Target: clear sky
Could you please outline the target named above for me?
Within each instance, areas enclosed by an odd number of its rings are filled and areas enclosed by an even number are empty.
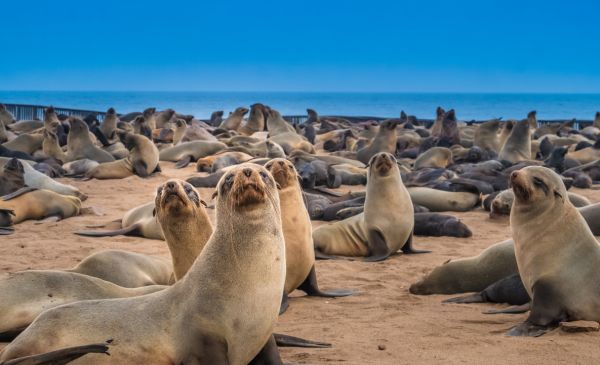
[[[106,0],[48,1],[4,1],[0,8],[0,90],[110,90],[300,91],[511,92],[600,92],[600,1],[510,0],[494,1],[383,1],[379,0],[357,1],[346,0],[250,1]]]

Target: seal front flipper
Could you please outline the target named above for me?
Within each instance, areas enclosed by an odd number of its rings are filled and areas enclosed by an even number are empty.
[[[196,348],[192,350],[192,354],[186,358],[180,363],[188,365],[201,365],[205,364],[224,365],[229,365],[230,363],[228,357],[228,344],[225,339],[211,334],[203,334]]]
[[[277,333],[272,333],[278,347],[290,347],[313,348],[330,348],[332,344],[321,342],[308,340],[293,336],[286,335]]]
[[[248,365],[283,365],[277,345],[276,340],[272,334],[269,339],[265,345],[252,361]]]
[[[10,235],[14,233],[14,228],[8,227],[0,227],[0,235]]]
[[[36,355],[13,359],[5,362],[0,363],[0,365],[65,365],[89,353],[94,353],[110,355],[108,351],[108,345],[113,341],[110,340],[102,344],[95,344],[72,347],[58,350],[42,354]]]
[[[282,315],[288,309],[289,305],[289,298],[287,294],[285,292],[282,296],[282,299],[279,312],[279,315]]]
[[[178,169],[187,167],[192,160],[192,156],[190,155],[188,155],[179,160],[175,165],[175,168],[179,168]]]
[[[132,167],[134,174],[135,174],[143,178],[145,178],[149,176],[147,172],[147,165],[144,161],[140,160],[134,162]]]
[[[484,290],[478,293],[444,300],[443,303],[481,303],[485,302],[498,303],[507,303],[513,305],[522,305],[529,302],[530,298],[523,284],[519,274],[514,274],[499,280],[485,288]]]
[[[488,310],[481,313],[485,314],[520,314],[525,313],[529,311],[531,307],[531,302],[524,304],[523,305],[511,306],[507,308],[499,310]]]
[[[543,280],[538,280],[532,287],[532,292],[533,299],[531,305],[530,315],[525,322],[510,329],[506,334],[510,336],[525,336],[538,337],[551,330],[557,327],[560,322],[568,320],[568,317],[560,302],[561,294],[552,284]]]
[[[118,230],[108,231],[78,231],[74,232],[74,234],[91,237],[105,237],[122,235],[137,236],[141,236],[142,234],[140,230],[141,224],[137,223],[127,227]]]
[[[442,303],[483,303],[488,302],[484,296],[482,291],[481,293],[477,293],[464,296],[456,297],[444,300]]]
[[[431,253],[431,251],[429,250],[415,250],[412,245],[413,238],[413,234],[412,231],[408,239],[404,245],[401,249],[404,254],[416,254]]]
[[[380,261],[384,260],[390,256],[390,251],[381,232],[374,230],[369,230],[368,235],[368,241],[367,243],[369,251],[369,256],[365,257],[363,261],[372,262]]]
[[[353,292],[349,290],[334,290],[325,292],[320,290],[318,286],[316,272],[314,264],[308,276],[302,284],[297,289],[304,291],[307,295],[311,296],[326,297],[340,297],[349,296],[353,294]]]

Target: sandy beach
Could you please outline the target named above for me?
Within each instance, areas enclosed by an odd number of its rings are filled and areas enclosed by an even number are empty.
[[[433,250],[430,254],[406,256],[397,255],[381,263],[371,263],[340,261],[317,261],[317,271],[321,287],[352,289],[357,293],[350,297],[334,299],[306,298],[299,291],[294,294],[287,312],[281,317],[277,326],[277,332],[333,343],[332,349],[282,349],[282,356],[285,362],[304,364],[429,364],[433,363],[456,364],[536,364],[559,363],[582,364],[594,363],[600,355],[598,344],[600,333],[570,334],[556,330],[540,338],[511,338],[504,335],[506,330],[525,319],[527,315],[483,315],[482,311],[493,306],[489,304],[454,305],[441,303],[448,295],[416,296],[408,293],[408,286],[436,266],[449,259],[475,255],[490,245],[510,237],[508,219],[490,220],[482,208],[466,213],[454,213],[474,231],[472,238],[416,237],[416,248]],[[103,216],[85,215],[54,223],[38,223],[31,221],[16,225],[16,234],[0,238],[0,272],[6,272],[30,269],[62,269],[72,267],[89,254],[104,249],[120,249],[169,258],[166,242],[133,237],[88,238],[76,236],[71,232],[89,226],[120,219],[127,210],[153,199],[157,185],[170,178],[185,178],[194,174],[193,167],[178,170],[170,163],[161,163],[163,172],[148,179],[142,179],[136,176],[120,180],[86,181],[63,179],[58,180],[76,186],[90,197],[82,206],[96,208]],[[600,201],[600,191],[572,189],[594,202]],[[209,202],[213,189],[199,189],[203,198]],[[214,220],[214,211],[209,210],[210,217]],[[315,227],[324,222],[312,222]]]

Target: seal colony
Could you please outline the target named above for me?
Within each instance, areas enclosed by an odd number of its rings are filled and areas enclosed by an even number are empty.
[[[323,347],[327,345],[274,333],[275,323],[299,315],[296,308],[334,303],[337,309],[319,309],[330,326],[376,287],[343,281],[343,271],[353,265],[388,265],[367,263],[386,260],[401,267],[418,265],[433,260],[424,255],[394,257],[396,253],[428,253],[414,248],[414,236],[428,236],[416,244],[437,254],[441,247],[430,242],[468,243],[483,236],[473,217],[505,230],[504,240],[468,257],[444,254],[451,261],[413,274],[404,284],[399,304],[410,295],[446,294],[446,308],[483,303],[505,303],[518,306],[488,311],[504,313],[530,312],[529,317],[512,322],[508,335],[538,336],[576,320],[600,321],[595,310],[598,301],[588,276],[596,274],[598,199],[584,190],[568,192],[569,187],[593,188],[600,177],[596,127],[577,130],[568,121],[538,127],[534,111],[521,121],[495,119],[478,125],[460,122],[455,111],[438,108],[433,124],[402,113],[400,117],[379,122],[321,116],[310,108],[307,122],[293,126],[272,107],[258,103],[237,109],[226,118],[216,111],[209,121],[153,108],[121,116],[111,107],[101,123],[91,117],[59,116],[49,106],[43,121],[16,121],[5,108],[2,114],[3,145],[0,154],[0,234],[18,238],[29,229],[24,220],[42,220],[43,225],[103,208],[93,187],[101,183],[116,201],[124,190],[111,188],[118,179],[126,179],[129,189],[150,184],[154,192],[119,212],[120,220],[102,225],[90,221],[73,229],[86,244],[114,242],[119,248],[82,254],[80,263],[58,270],[24,270],[0,278],[2,290],[0,340],[12,341],[0,354],[0,364],[28,356],[79,363],[258,363],[282,363],[277,346]],[[152,242],[167,251],[171,260],[119,247],[120,242]],[[323,337],[336,348],[339,337],[325,333],[309,337]],[[325,287],[346,287],[350,290],[323,290],[317,278],[325,277]],[[123,318],[135,318],[134,310],[150,320],[123,322]],[[319,262],[314,259],[365,260],[365,264],[342,261]],[[310,296],[326,298],[298,299],[296,289]],[[377,281],[383,285],[395,275],[391,274]],[[87,195],[92,196],[93,206],[86,206]],[[351,275],[361,280],[361,271]]]

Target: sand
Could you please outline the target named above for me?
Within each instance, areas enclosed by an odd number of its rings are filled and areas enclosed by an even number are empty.
[[[485,212],[481,209],[470,212],[454,214],[469,226],[474,233],[472,238],[416,237],[415,248],[433,250],[429,255],[397,255],[382,263],[370,263],[339,261],[317,261],[317,271],[322,289],[339,288],[356,290],[355,296],[335,299],[301,297],[302,293],[294,294],[287,312],[281,317],[277,326],[277,332],[333,343],[332,349],[281,349],[285,362],[304,364],[433,364],[538,364],[559,363],[582,364],[595,363],[600,356],[600,333],[567,333],[556,330],[540,338],[509,338],[503,332],[525,319],[527,315],[483,315],[482,310],[502,305],[479,304],[440,304],[449,295],[415,296],[408,293],[409,285],[438,265],[449,259],[475,255],[492,244],[511,237],[508,219],[490,220]],[[85,181],[58,179],[76,186],[90,196],[83,206],[97,208],[104,216],[86,215],[52,223],[25,222],[16,226],[16,233],[11,236],[0,236],[0,272],[34,269],[60,269],[72,267],[86,256],[99,250],[116,248],[169,258],[168,249],[163,241],[131,237],[86,238],[73,235],[73,231],[121,218],[125,212],[133,207],[153,200],[157,186],[169,178],[184,178],[194,174],[192,166],[178,171],[169,163],[161,163],[164,172],[146,180],[135,176],[121,180]],[[572,189],[595,202],[600,201],[600,191]],[[201,189],[202,198],[209,202],[214,189]],[[214,211],[209,214],[214,220]],[[315,227],[323,222],[314,222]]]

